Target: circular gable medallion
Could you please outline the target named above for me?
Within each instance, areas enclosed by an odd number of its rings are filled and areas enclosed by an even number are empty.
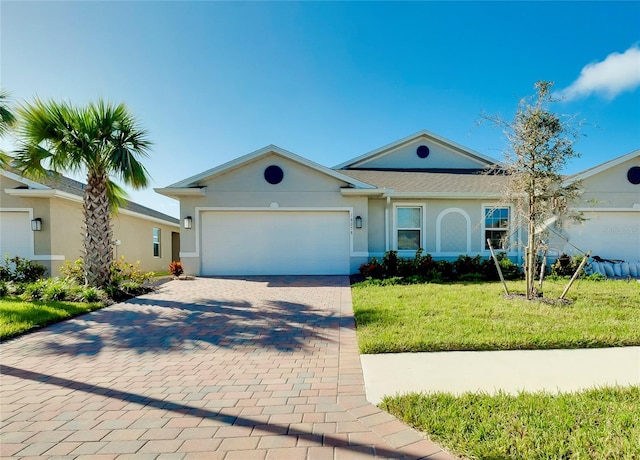
[[[629,182],[635,185],[636,185],[640,184],[640,166],[634,166],[629,169],[627,174],[627,178]]]
[[[283,170],[279,166],[271,165],[266,168],[264,172],[264,177],[267,182],[274,185],[280,183],[284,176]]]
[[[423,159],[428,157],[430,152],[428,147],[426,145],[422,145],[418,147],[416,151],[418,157]]]

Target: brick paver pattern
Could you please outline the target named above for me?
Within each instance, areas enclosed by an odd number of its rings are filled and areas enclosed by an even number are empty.
[[[174,280],[159,286],[156,292],[51,326],[0,345],[1,364],[0,397],[0,453],[4,458],[181,459],[321,459],[396,458],[454,459],[422,435],[366,401],[362,371],[358,353],[348,277],[302,277],[200,278],[193,280]]]

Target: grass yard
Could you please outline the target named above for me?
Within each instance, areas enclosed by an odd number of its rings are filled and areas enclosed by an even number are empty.
[[[568,305],[505,299],[501,283],[467,283],[378,286],[353,285],[352,292],[360,353],[382,353],[459,350],[485,350],[583,348],[640,345],[640,284],[636,281],[594,281],[578,280],[567,297],[574,302]],[[547,281],[544,286],[545,299],[558,299],[567,281]],[[510,292],[525,292],[524,281],[508,282]]]
[[[467,394],[456,397],[448,394],[409,395],[385,398],[381,407],[419,430],[428,433],[430,438],[444,446],[457,455],[473,459],[607,459],[616,460],[640,458],[640,418],[638,412],[640,405],[640,387],[589,390],[575,394],[522,393],[516,396],[502,393],[494,396],[483,394]]]
[[[82,303],[59,301],[24,301],[20,299],[4,297],[0,299],[0,340],[4,340],[35,328],[58,322],[64,319],[97,309],[102,308],[104,304],[98,303]]]

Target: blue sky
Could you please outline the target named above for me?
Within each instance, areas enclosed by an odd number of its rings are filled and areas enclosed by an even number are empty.
[[[581,130],[585,136],[576,146],[583,156],[571,163],[566,173],[573,173],[640,148],[640,2],[225,2],[185,1],[44,2],[0,1],[0,83],[18,103],[38,97],[84,104],[99,98],[126,103],[155,141],[151,157],[145,161],[155,187],[163,187],[272,143],[329,167],[424,129],[498,159],[505,145],[501,132],[487,125],[476,127],[482,112],[512,118],[519,98],[533,93],[536,80],[552,80],[565,100],[554,109],[561,113],[576,114],[588,123]],[[129,194],[134,201],[177,217],[178,203],[148,190]]]

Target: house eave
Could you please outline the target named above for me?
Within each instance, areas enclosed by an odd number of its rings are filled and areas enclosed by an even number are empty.
[[[157,193],[177,200],[181,197],[189,196],[198,197],[206,196],[206,187],[189,187],[179,188],[168,187],[164,188],[154,188],[153,190]]]
[[[63,199],[78,203],[83,203],[83,197],[54,189],[5,189],[4,192],[11,196],[26,198],[48,198],[46,199],[56,198]],[[180,228],[179,223],[170,222],[156,217],[150,216],[126,209],[120,208],[116,214],[120,214],[130,216],[173,227]]]
[[[407,199],[411,198],[420,199],[428,198],[441,199],[501,199],[505,196],[501,194],[493,192],[399,192],[389,191],[390,193],[383,194],[385,197]]]
[[[5,189],[4,192],[11,196],[30,198],[59,198],[77,202],[83,202],[82,196],[72,194],[67,192],[63,192],[58,190],[48,188],[50,189]]]
[[[357,196],[384,196],[386,193],[393,192],[392,190],[384,189],[371,189],[349,188],[342,188],[341,191],[342,196],[348,197]]]

